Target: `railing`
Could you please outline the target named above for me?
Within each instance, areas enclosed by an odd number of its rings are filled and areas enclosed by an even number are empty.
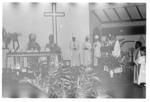
[[[27,58],[37,57],[39,59],[42,57],[46,58],[47,65],[48,63],[49,65],[51,58],[50,60],[51,56],[56,55],[60,56],[58,55],[62,56],[58,53],[44,52],[10,52],[12,53],[7,53],[6,56],[6,68],[8,68],[8,63],[9,63],[8,59],[10,58],[14,58],[13,59],[14,66],[16,66],[16,59],[19,59],[18,63],[19,61],[20,65],[21,63],[20,59],[22,58],[23,60],[23,64],[22,64],[24,68],[24,61],[25,63],[24,58],[25,58],[29,59]],[[61,58],[62,60],[62,57]]]

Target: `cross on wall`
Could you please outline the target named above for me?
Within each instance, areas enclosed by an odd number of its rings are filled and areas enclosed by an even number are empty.
[[[56,3],[52,3],[51,6],[52,8],[52,12],[44,12],[44,16],[47,17],[52,17],[52,23],[53,31],[54,39],[56,40],[54,40],[56,44],[58,43],[57,38],[57,17],[64,17],[65,15],[65,13],[63,12],[57,12],[56,7]]]

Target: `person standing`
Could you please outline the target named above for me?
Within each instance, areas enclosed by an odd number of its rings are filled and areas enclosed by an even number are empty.
[[[117,58],[121,56],[121,49],[119,41],[116,37],[116,35],[114,35],[114,45],[113,49],[112,54],[115,58]]]
[[[136,60],[141,56],[140,51],[141,46],[142,48],[142,43],[139,41],[138,40],[135,44],[135,49],[133,55],[134,58],[133,59],[135,63],[136,63]],[[135,64],[134,67],[134,71],[133,76],[134,74],[133,79],[133,83],[136,84],[138,83],[139,69],[140,68],[139,65],[140,64]]]
[[[145,47],[141,47],[140,50],[140,52],[141,56],[136,60],[136,64],[139,64],[140,66],[138,80],[138,85],[143,84],[147,83],[146,82],[146,48]]]
[[[94,66],[98,66],[98,62],[100,57],[101,57],[101,44],[99,40],[99,36],[96,35],[94,38],[95,38],[95,41],[93,45],[94,49]]]
[[[86,68],[87,67],[91,64],[91,44],[88,37],[87,38],[86,36],[85,41],[83,44],[83,64]]]
[[[70,44],[71,56],[71,67],[78,66],[80,65],[80,61],[79,52],[79,45],[77,41],[75,35],[74,37],[73,35],[72,40]]]

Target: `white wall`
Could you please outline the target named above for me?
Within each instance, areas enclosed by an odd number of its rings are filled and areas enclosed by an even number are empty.
[[[28,36],[31,32],[36,34],[37,36],[37,40],[41,47],[44,48],[45,45],[48,41],[48,37],[51,32],[52,34],[52,24],[51,17],[44,17],[43,14],[44,16],[43,12],[47,11],[51,11],[51,5],[47,3],[43,3],[33,4],[35,5],[28,3],[20,3],[16,6],[11,5],[13,4],[8,3],[4,3],[3,6],[3,27],[5,27],[8,32],[18,32],[22,34],[23,35],[19,38],[21,45],[21,49],[25,49],[28,41]],[[85,36],[89,34],[89,11],[88,4],[80,4],[72,5],[63,3],[59,3],[58,5],[57,3],[57,11],[60,12],[65,12],[65,17],[58,17],[57,21],[58,37],[58,43],[61,47],[62,49],[63,55],[65,59],[69,59],[70,55],[69,54],[69,43],[71,39],[72,33],[75,34],[76,34],[78,40],[81,42],[83,41]]]
[[[58,19],[58,22],[60,22],[60,26],[58,26],[58,37],[59,35],[58,40],[58,42],[62,48],[63,49],[63,53],[65,54],[62,54],[67,56],[64,56],[66,58],[67,57],[67,59],[71,56],[67,54],[70,54],[69,49],[68,51],[69,44],[71,40],[72,34],[76,34],[75,35],[77,38],[80,44],[81,43],[84,41],[85,37],[85,36],[89,35],[89,11],[88,4],[79,4],[72,6],[67,4],[65,5],[60,5],[58,9],[58,11],[65,11],[65,18],[62,18]]]

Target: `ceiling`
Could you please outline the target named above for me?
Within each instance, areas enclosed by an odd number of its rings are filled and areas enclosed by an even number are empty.
[[[96,4],[91,4],[93,9],[92,8],[92,12],[102,24],[108,23],[119,22],[125,22],[134,21],[132,22],[141,21],[146,21],[146,4],[144,3],[125,3],[121,4],[117,3],[108,3],[106,4],[100,4],[102,5]]]

